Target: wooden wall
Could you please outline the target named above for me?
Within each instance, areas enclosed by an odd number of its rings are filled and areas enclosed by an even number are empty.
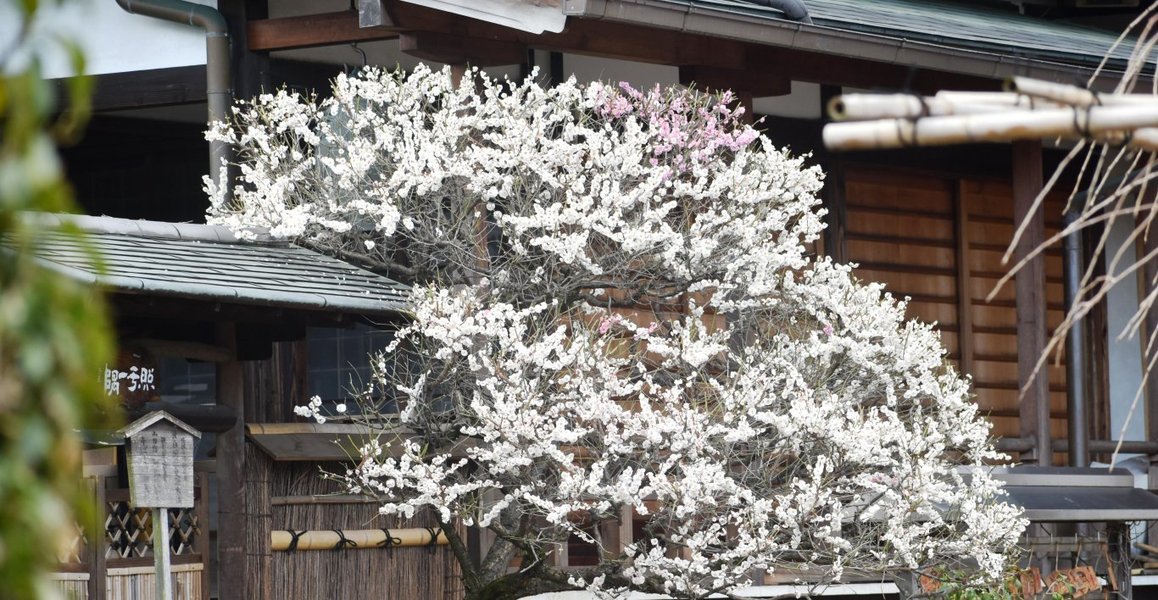
[[[246,495],[251,509],[248,540],[247,598],[258,599],[329,600],[333,598],[443,600],[455,600],[464,596],[458,565],[447,546],[434,547],[366,548],[314,551],[272,552],[268,549],[271,530],[333,530],[416,527],[436,526],[431,515],[421,514],[405,521],[378,516],[378,505],[370,503],[328,504],[283,504],[285,496],[309,496],[340,492],[339,485],[322,477],[320,470],[341,471],[347,467],[341,464],[274,462],[250,446]]]
[[[860,265],[857,274],[864,279],[884,282],[893,295],[911,297],[909,316],[937,323],[952,362],[973,375],[978,401],[993,423],[995,436],[1018,436],[1018,390],[1015,298],[1012,282],[1004,286],[991,302],[985,299],[1008,268],[1000,260],[1014,232],[1012,190],[1008,181],[922,174],[879,168],[848,167],[845,172],[846,234],[846,259]],[[1052,248],[1046,255],[1047,296],[1050,327],[1056,327],[1063,315],[1062,260],[1060,248]],[[1065,367],[1048,367],[1053,436],[1065,436]],[[1051,196],[1046,207],[1047,237],[1058,230],[1063,201]]]

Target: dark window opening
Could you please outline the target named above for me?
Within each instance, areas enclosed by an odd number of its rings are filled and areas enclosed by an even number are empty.
[[[371,363],[394,338],[393,332],[374,328],[364,324],[358,324],[350,328],[309,327],[306,334],[308,357],[308,395],[303,404],[315,396],[321,398],[323,415],[336,416],[340,414],[339,405],[345,405],[345,414],[358,414],[362,412],[397,413],[392,391],[373,384]],[[357,399],[373,401],[372,410],[365,410]],[[392,361],[387,360],[388,369]]]

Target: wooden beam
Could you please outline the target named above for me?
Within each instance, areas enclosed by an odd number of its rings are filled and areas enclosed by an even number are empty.
[[[389,441],[392,445],[387,452],[387,456],[399,456],[404,441],[421,437],[411,431],[403,428],[389,429],[375,428],[360,424],[328,422],[324,424],[308,423],[248,423],[245,427],[249,439],[276,461],[346,462],[357,458],[357,444],[376,436],[384,444]],[[465,456],[467,449],[476,445],[473,439],[463,438],[452,447],[441,449],[456,457]]]
[[[831,85],[859,87],[875,90],[904,90],[914,93],[929,94],[944,90],[1001,91],[1001,80],[926,70],[915,71],[908,65],[882,63],[855,58],[782,47],[750,44],[748,48],[746,60],[747,68],[754,70],[773,69],[789,79]]]
[[[106,74],[94,76],[94,89],[92,97],[93,111],[103,111],[205,102],[207,83],[205,65],[189,66]],[[57,95],[63,97],[66,93],[66,80],[54,80]]]
[[[344,11],[291,17],[250,20],[247,26],[248,50],[253,51],[265,51],[284,50],[343,44],[354,42],[394,39],[402,29],[389,26],[359,28],[359,13],[355,10]]]
[[[1037,445],[1032,459],[1042,466],[1051,466],[1048,372],[1043,369],[1034,376],[1033,372],[1045,348],[1048,324],[1045,291],[1045,257],[1039,256],[1023,267],[1015,277],[1017,329],[1018,375],[1019,388],[1024,389],[1019,405],[1020,437],[1034,437]],[[1013,141],[1012,148],[1014,223],[1019,224],[1028,220],[1029,224],[1014,252],[1012,263],[1016,264],[1045,240],[1045,221],[1043,208],[1030,215],[1029,210],[1043,186],[1043,174],[1041,144],[1039,140]]]
[[[358,41],[391,39],[404,32],[442,33],[451,36],[516,44],[541,49],[672,65],[706,65],[737,69],[746,67],[744,48],[740,42],[619,23],[575,20],[561,33],[532,34],[407,3],[393,3],[391,10],[395,25],[387,27],[359,28],[357,10],[303,16],[253,20],[248,24],[249,50],[269,51],[342,44]]]
[[[422,59],[454,65],[465,64],[482,67],[504,65],[521,64],[527,61],[527,51],[526,46],[518,42],[465,37],[435,32],[415,31],[400,34],[400,47],[403,52]]]
[[[244,380],[241,362],[234,361],[217,365],[217,402],[232,409],[238,418],[236,425],[229,430],[217,435],[219,594],[220,600],[244,600],[246,596],[246,527],[244,474],[245,470],[244,403]],[[236,326],[230,322],[217,325],[218,344],[229,349],[236,349]]]

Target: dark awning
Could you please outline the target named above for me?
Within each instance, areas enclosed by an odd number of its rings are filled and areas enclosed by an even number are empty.
[[[1037,467],[1018,467],[994,470],[994,476],[1006,483],[1005,489],[1011,502],[1023,508],[1025,517],[1032,521],[1051,522],[1089,522],[1158,520],[1158,496],[1146,490],[1135,488],[1133,474],[1119,467],[1113,471],[1091,468]]]

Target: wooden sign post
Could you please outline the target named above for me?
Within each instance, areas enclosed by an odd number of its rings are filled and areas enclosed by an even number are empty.
[[[201,433],[164,411],[155,411],[137,420],[122,430],[127,446],[130,501],[134,507],[148,507],[152,509],[153,531],[153,548],[156,572],[156,600],[172,600],[168,508],[188,508],[193,506],[193,445]]]

